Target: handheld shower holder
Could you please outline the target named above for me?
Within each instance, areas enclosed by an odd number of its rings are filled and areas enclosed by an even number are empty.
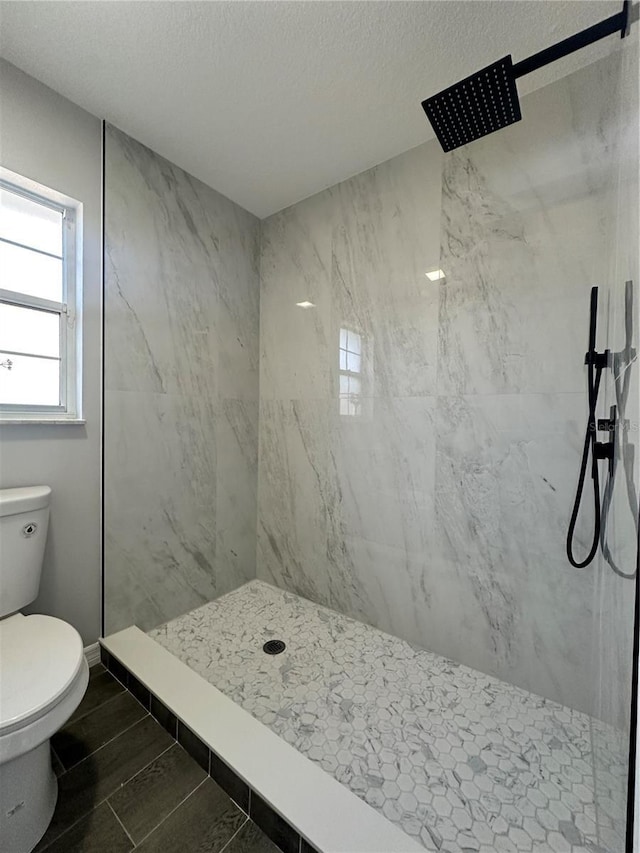
[[[595,368],[600,369],[607,368],[610,364],[610,349],[605,349],[601,354],[592,349],[585,354],[584,363],[586,365],[592,364]]]
[[[588,349],[583,362],[588,366],[587,376],[588,392],[588,416],[576,495],[569,524],[566,545],[566,551],[570,564],[577,568],[583,568],[590,564],[595,557],[600,539],[601,527],[601,506],[598,459],[607,459],[611,479],[615,463],[616,421],[616,407],[611,407],[609,419],[597,419],[596,414],[599,393],[603,371],[612,366],[612,357],[609,348],[599,353],[596,348],[597,325],[598,287],[594,285],[591,289]],[[580,560],[573,554],[573,540],[589,463],[591,455],[591,478],[593,486],[594,508],[594,533],[589,551],[585,558]],[[604,442],[597,441],[597,431],[605,431],[609,433],[609,440]]]

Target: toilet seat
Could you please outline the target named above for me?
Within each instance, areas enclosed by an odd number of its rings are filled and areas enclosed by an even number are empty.
[[[60,619],[43,615],[25,616],[19,613],[0,621],[0,737],[27,726],[46,715],[48,711],[63,700],[66,694],[75,687],[84,664],[84,653],[81,637],[73,627]]]

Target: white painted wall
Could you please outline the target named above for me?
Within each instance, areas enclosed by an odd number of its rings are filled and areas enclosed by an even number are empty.
[[[83,284],[84,295],[83,366],[83,412],[87,425],[3,425],[0,434],[0,488],[47,483],[53,490],[51,517],[40,595],[29,610],[55,615],[73,624],[82,635],[85,645],[95,641],[100,631],[100,398],[101,280],[101,121],[8,63],[0,59],[0,165],[83,202],[84,239]]]

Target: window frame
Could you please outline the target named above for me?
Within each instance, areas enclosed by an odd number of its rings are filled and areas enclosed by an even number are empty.
[[[0,404],[0,424],[23,423],[82,423],[82,354],[81,350],[82,332],[82,203],[0,166],[0,188],[62,213],[62,301],[49,300],[17,291],[0,289],[0,303],[58,314],[59,319],[60,363],[59,377],[60,383],[60,405],[29,404]],[[38,251],[27,246],[27,250]]]

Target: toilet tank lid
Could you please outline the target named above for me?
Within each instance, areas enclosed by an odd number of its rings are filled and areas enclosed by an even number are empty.
[[[23,487],[4,489],[0,489],[0,517],[8,516],[45,508],[49,505],[52,489],[48,486],[32,486],[28,487]]]

